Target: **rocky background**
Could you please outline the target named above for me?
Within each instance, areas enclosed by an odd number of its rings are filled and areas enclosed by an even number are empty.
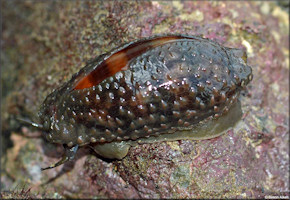
[[[1,142],[1,198],[181,198],[260,198],[272,196],[289,196],[289,35],[289,1],[274,2],[258,1],[235,2],[163,1],[45,1],[7,1],[1,1],[2,28],[1,37],[1,123],[2,127]],[[125,42],[159,33],[183,33],[201,36],[212,39],[228,47],[243,48],[247,50],[249,64],[253,69],[254,78],[247,90],[241,97],[243,116],[242,120],[226,134],[214,139],[199,141],[180,141],[138,145],[130,149],[128,155],[122,160],[105,160],[92,153],[89,149],[84,148],[79,151],[75,160],[57,168],[41,172],[40,168],[57,161],[62,156],[62,147],[47,143],[40,135],[40,131],[19,123],[15,118],[20,117],[35,119],[38,108],[46,96],[55,88],[66,81],[89,60]]]

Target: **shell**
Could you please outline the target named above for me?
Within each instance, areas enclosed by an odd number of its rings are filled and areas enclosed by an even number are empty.
[[[246,64],[246,53],[242,50],[223,47],[217,43],[210,40],[195,36],[181,35],[159,35],[143,39],[128,43],[117,48],[106,54],[101,55],[88,64],[76,74],[69,81],[49,95],[44,102],[39,113],[40,122],[46,131],[45,136],[49,142],[64,144],[70,147],[77,145],[81,146],[91,143],[106,143],[116,141],[132,140],[152,136],[159,136],[165,133],[172,133],[178,130],[190,130],[196,124],[209,118],[217,118],[227,112],[236,101],[240,92],[252,79],[252,69]]]

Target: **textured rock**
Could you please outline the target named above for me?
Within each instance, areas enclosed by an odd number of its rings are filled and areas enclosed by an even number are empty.
[[[235,198],[257,198],[272,195],[287,195],[289,188],[289,134],[289,31],[288,13],[282,10],[276,3],[266,2],[195,2],[191,1],[179,2],[132,2],[71,1],[57,2],[2,1],[3,30],[2,34],[1,65],[2,107],[1,114],[2,126],[1,189],[8,191],[0,193],[2,198],[19,197],[59,198],[64,197],[86,198],[90,197],[117,198],[206,198],[212,197]],[[171,33],[184,33],[201,36],[215,40],[227,47],[243,48],[247,50],[249,66],[253,66],[254,78],[241,100],[244,115],[242,120],[230,132],[215,139],[199,141],[177,141],[138,145],[130,149],[128,156],[119,161],[100,159],[88,149],[81,149],[75,161],[52,170],[41,172],[40,168],[58,160],[62,153],[62,147],[49,144],[41,138],[30,138],[26,137],[40,134],[38,130],[20,125],[15,119],[16,115],[33,119],[45,96],[62,83],[67,80],[84,65],[86,61],[117,46],[121,43],[142,37],[166,32]]]

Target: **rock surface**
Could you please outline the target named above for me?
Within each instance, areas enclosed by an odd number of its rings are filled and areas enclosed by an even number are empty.
[[[1,108],[2,137],[1,150],[1,198],[165,198],[258,198],[270,196],[285,196],[289,194],[289,37],[289,28],[288,13],[273,2],[211,2],[177,1],[171,2],[155,1],[151,2],[91,1],[66,1],[62,2],[50,1],[41,2],[21,1],[1,1],[3,25],[1,43],[1,85],[2,89]],[[160,33],[184,33],[201,36],[215,40],[227,47],[243,48],[247,50],[249,65],[253,67],[254,78],[248,89],[240,98],[244,115],[241,121],[229,132],[215,139],[199,141],[177,141],[138,145],[131,148],[128,155],[123,160],[106,160],[98,157],[86,148],[81,149],[74,161],[57,168],[41,172],[40,167],[46,166],[58,160],[62,153],[62,147],[47,143],[41,138],[36,136],[42,132],[19,124],[15,117],[35,118],[38,108],[48,93],[68,79],[90,59],[123,43],[135,39]]]

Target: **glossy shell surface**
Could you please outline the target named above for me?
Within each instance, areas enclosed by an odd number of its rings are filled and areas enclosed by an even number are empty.
[[[142,39],[126,44],[98,57],[74,75],[71,80],[50,94],[44,102],[39,113],[39,117],[46,131],[45,135],[48,141],[55,143],[66,144],[70,147],[77,144],[81,146],[90,143],[106,143],[114,141],[132,140],[152,136],[159,136],[165,133],[173,133],[179,130],[190,130],[195,124],[210,118],[217,118],[227,112],[237,100],[240,90],[252,80],[252,70],[246,63],[246,55],[242,50],[223,47],[217,43],[200,37],[184,35],[165,35]]]

